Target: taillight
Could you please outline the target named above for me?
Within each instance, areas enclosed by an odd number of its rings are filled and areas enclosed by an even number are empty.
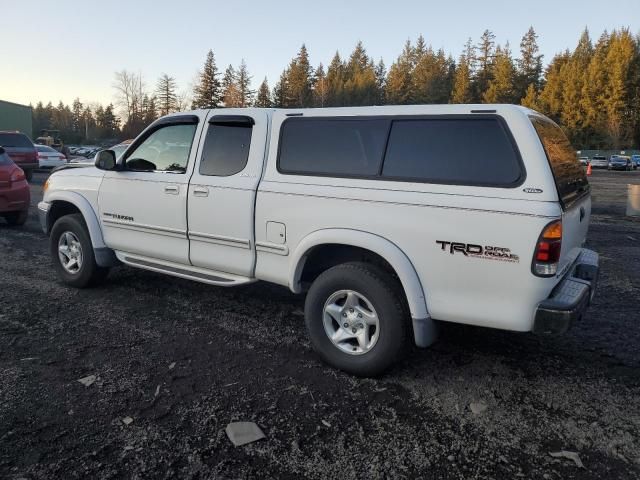
[[[17,168],[12,173],[10,177],[10,182],[16,182],[21,181],[26,179],[23,169]]]
[[[554,276],[557,272],[561,253],[562,237],[562,220],[556,220],[547,225],[543,230],[537,242],[532,264],[532,272],[538,276],[545,277]]]

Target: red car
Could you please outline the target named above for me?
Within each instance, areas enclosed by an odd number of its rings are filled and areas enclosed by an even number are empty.
[[[33,171],[39,167],[38,157],[35,145],[28,136],[23,133],[16,131],[0,131],[0,146],[4,148],[9,157],[24,171],[27,180],[31,180]]]
[[[30,190],[23,170],[14,163],[5,151],[4,147],[0,147],[0,217],[4,217],[7,222],[11,225],[23,225],[26,221],[28,217],[28,210],[30,203]]]

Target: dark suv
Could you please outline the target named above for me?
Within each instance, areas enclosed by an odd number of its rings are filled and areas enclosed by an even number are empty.
[[[0,145],[6,152],[14,163],[20,167],[24,172],[27,180],[31,180],[34,169],[38,168],[38,159],[36,147],[28,136],[22,133],[15,131],[0,131]]]

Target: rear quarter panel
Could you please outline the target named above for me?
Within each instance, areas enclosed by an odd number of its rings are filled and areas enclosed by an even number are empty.
[[[344,228],[374,233],[397,245],[411,261],[420,279],[431,316],[436,319],[519,331],[530,331],[537,302],[547,297],[558,280],[538,278],[531,273],[531,260],[538,237],[545,225],[561,215],[554,183],[542,147],[525,113],[511,106],[498,112],[507,122],[520,150],[527,173],[524,183],[516,188],[494,188],[290,175],[280,174],[276,168],[277,149],[280,126],[286,118],[280,111],[274,114],[269,155],[265,175],[258,192],[256,211],[256,242],[266,242],[266,221],[274,221],[286,224],[286,242],[289,252],[295,252],[300,242],[312,232],[327,228]],[[290,256],[258,251],[256,277],[287,285]],[[485,255],[475,256],[444,248],[439,242],[455,242],[508,249],[518,260],[504,261]],[[415,106],[367,109],[367,114],[438,114],[438,107]],[[360,115],[363,109],[332,109],[331,115]],[[470,106],[442,108],[447,115],[457,111],[468,115]],[[310,111],[310,115],[323,113]],[[538,193],[526,193],[528,189]]]

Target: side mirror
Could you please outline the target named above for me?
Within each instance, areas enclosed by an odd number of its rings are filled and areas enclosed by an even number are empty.
[[[0,147],[0,155],[4,154],[5,153],[5,149],[1,146]]]
[[[116,169],[116,156],[114,150],[102,150],[96,154],[95,166],[99,169],[109,171]]]

